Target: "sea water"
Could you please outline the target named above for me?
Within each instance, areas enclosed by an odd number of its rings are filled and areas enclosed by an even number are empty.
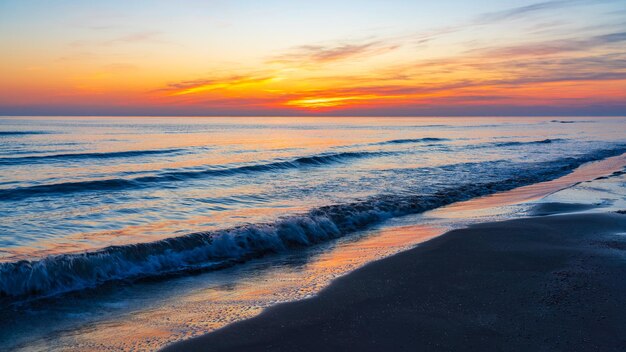
[[[272,300],[255,305],[244,298],[278,294],[281,290],[261,284],[266,267],[286,263],[280,276],[302,281],[301,288],[314,293],[319,267],[301,278],[304,272],[296,270],[312,256],[332,256],[335,245],[350,248],[351,241],[360,241],[359,254],[342,251],[344,271],[404,247],[397,243],[378,242],[364,255],[363,243],[377,226],[423,213],[449,204],[561,177],[587,162],[605,159],[626,152],[625,118],[475,118],[321,118],[299,117],[262,118],[172,117],[6,117],[0,119],[0,302],[5,308],[0,316],[0,337],[9,347],[13,336],[18,344],[37,336],[40,349],[73,345],[65,334],[63,343],[56,342],[55,331],[73,329],[81,322],[114,321],[124,327],[133,319],[118,316],[134,311],[134,319],[172,314],[172,307],[163,308],[162,301],[174,305],[190,299],[207,317],[214,311],[237,311],[230,320],[254,314]],[[220,327],[218,323],[202,324],[195,314],[190,324],[164,324],[162,330],[132,331],[137,340],[126,346],[155,348],[148,340],[167,341]],[[55,320],[58,330],[45,324],[32,330],[14,320],[33,321],[33,314],[45,316],[43,321]],[[442,231],[425,226],[419,230],[426,239]],[[92,332],[89,347],[107,343]],[[201,305],[193,291],[210,286],[218,291],[202,291]],[[237,295],[240,306],[223,298],[228,293]],[[238,285],[225,290],[236,277]],[[176,333],[171,326],[190,330]],[[210,306],[219,302],[223,310]],[[148,312],[137,307],[152,306]],[[362,260],[350,259],[357,254]]]

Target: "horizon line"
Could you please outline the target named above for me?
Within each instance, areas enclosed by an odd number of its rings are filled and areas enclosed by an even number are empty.
[[[444,114],[438,115],[406,114],[368,115],[350,114],[303,114],[299,115],[263,114],[239,114],[235,115],[215,114],[161,114],[163,115],[155,114],[82,114],[18,114],[6,115],[0,114],[0,118],[21,117],[231,117],[235,118],[242,117],[316,117],[324,118],[333,117],[359,117],[363,118],[388,117],[418,117],[435,118],[439,117],[443,118],[450,117],[587,117],[591,118],[598,117],[626,117],[626,113],[622,114],[582,114],[578,115],[574,114]]]

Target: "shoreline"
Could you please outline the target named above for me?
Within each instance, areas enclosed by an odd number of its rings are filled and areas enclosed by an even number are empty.
[[[202,336],[168,345],[162,351],[238,351],[403,350],[624,350],[626,341],[621,333],[626,327],[626,303],[622,294],[626,289],[624,257],[626,248],[626,238],[615,233],[626,231],[626,216],[616,213],[593,213],[544,216],[479,224],[452,231],[423,243],[412,249],[366,265],[336,280],[313,298],[273,306],[254,318],[238,322]],[[551,205],[558,212],[558,204]]]
[[[53,333],[28,343],[17,343],[9,346],[21,350],[42,349],[59,350],[71,349],[88,350],[102,349],[137,350],[157,350],[197,336],[202,337],[220,329],[228,329],[231,324],[255,317],[266,309],[285,302],[292,302],[313,297],[336,279],[374,261],[411,249],[416,245],[455,229],[474,224],[517,218],[522,214],[543,215],[583,211],[614,211],[626,208],[626,202],[618,201],[609,207],[611,193],[604,193],[594,181],[614,183],[614,176],[621,177],[626,163],[626,154],[584,164],[570,173],[559,178],[453,204],[418,214],[389,220],[385,225],[364,232],[362,237],[348,237],[311,247],[302,253],[298,251],[254,260],[245,265],[210,273],[191,279],[180,278],[161,283],[142,282],[135,287],[112,291],[97,298],[85,296],[76,301],[57,308],[51,314],[45,313],[55,319],[54,313],[59,311],[63,320],[69,312],[82,313],[92,311],[89,306],[96,304],[113,313],[108,317],[94,319],[78,327],[55,325]],[[568,194],[572,190],[589,185],[591,194]],[[531,213],[527,205],[541,199],[542,206],[536,206]],[[20,325],[32,330],[32,322],[25,321]],[[100,338],[105,335],[109,336],[105,344]],[[622,186],[617,194],[624,194]],[[38,321],[39,326],[47,325]]]

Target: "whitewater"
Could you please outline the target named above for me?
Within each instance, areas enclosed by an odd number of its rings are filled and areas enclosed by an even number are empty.
[[[438,125],[427,119],[303,119],[136,118],[127,122],[114,118],[49,118],[45,119],[2,119],[2,133],[0,199],[2,246],[0,269],[0,296],[45,296],[97,286],[108,281],[164,276],[174,273],[222,268],[252,258],[341,237],[388,218],[420,212],[456,202],[559,177],[586,162],[614,156],[626,151],[625,140],[611,129],[614,119],[585,120],[565,126],[557,120],[543,119],[488,119],[482,124],[472,119],[437,119]]]
[[[35,308],[45,310],[51,319],[59,319],[59,311],[49,313],[50,302],[67,308],[78,298],[81,306],[111,300],[112,291],[129,290],[153,284],[162,288],[173,282],[219,276],[230,282],[239,270],[248,270],[259,261],[317,251],[340,242],[364,238],[376,227],[451,204],[563,177],[582,165],[626,153],[625,118],[454,118],[317,118],[295,117],[258,118],[88,117],[2,117],[0,125],[0,306],[21,313]],[[5,316],[0,335],[13,333]],[[69,325],[86,318],[60,318]],[[149,299],[152,304],[162,298],[155,292]],[[389,248],[378,248],[379,253],[389,253]]]

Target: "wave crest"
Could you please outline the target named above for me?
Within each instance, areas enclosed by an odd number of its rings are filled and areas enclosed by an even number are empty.
[[[549,139],[530,141],[520,141],[506,142],[502,142],[494,143],[493,145],[500,147],[512,146],[529,145],[549,144],[557,142],[563,141],[563,139],[557,139]]]
[[[148,186],[156,183],[181,181],[208,177],[229,176],[241,174],[285,170],[316,166],[330,165],[355,159],[395,154],[391,152],[344,152],[340,153],[325,153],[297,158],[290,160],[279,160],[271,162],[233,167],[214,168],[199,170],[163,172],[155,175],[132,178],[118,178],[37,185],[8,189],[0,189],[0,201],[7,200],[21,199],[34,196],[62,193],[93,191],[109,191],[129,189]]]
[[[541,163],[518,165],[519,169],[526,172],[513,172],[511,177],[497,182],[473,183],[443,190],[430,195],[402,194],[381,195],[357,202],[320,207],[303,214],[286,217],[271,223],[255,224],[208,232],[200,232],[153,242],[115,246],[92,252],[52,256],[40,260],[0,263],[0,295],[12,297],[45,296],[93,287],[115,280],[128,280],[219,268],[274,252],[279,252],[290,248],[306,246],[346,235],[391,217],[421,212],[468,199],[560,177],[586,162],[602,159],[623,153],[626,149],[619,148],[596,152],[576,158],[567,158]]]
[[[41,155],[17,157],[10,157],[0,158],[0,165],[7,165],[43,162],[76,160],[91,159],[125,158],[151,155],[170,154],[179,152],[183,149],[163,149],[161,150],[144,150],[130,151],[108,152],[76,153],[55,154],[49,155]]]
[[[449,139],[445,138],[424,137],[426,138],[410,139],[398,139],[385,141],[376,143],[372,143],[371,145],[379,145],[400,144],[420,143],[431,142],[436,142],[449,141]]]

